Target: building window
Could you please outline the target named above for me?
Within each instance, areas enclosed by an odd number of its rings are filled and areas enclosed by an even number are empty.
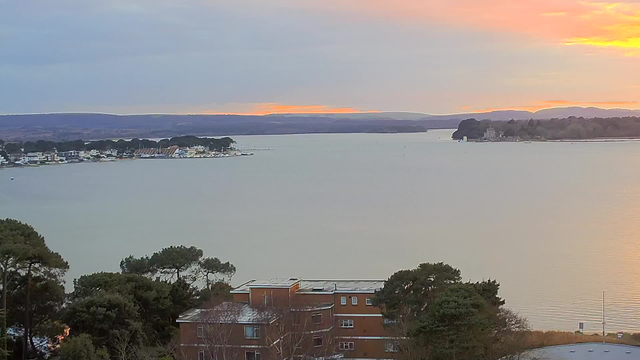
[[[391,353],[395,353],[399,352],[399,343],[396,341],[389,341],[385,342],[385,352]]]
[[[261,355],[259,351],[247,351],[245,354],[245,360],[261,360]]]
[[[354,296],[350,299],[352,299],[352,305],[356,305],[358,304],[358,300],[357,296]]]
[[[373,299],[371,297],[367,297],[366,300],[366,305],[368,306],[372,306],[373,304]]]
[[[347,305],[347,298],[346,296],[342,296],[341,299],[341,305]]]
[[[197,337],[199,338],[203,338],[204,336],[204,326],[202,325],[198,325],[197,328]]]
[[[205,360],[205,354],[203,349],[200,349],[198,352],[198,360]]]
[[[314,336],[313,339],[313,346],[315,347],[319,347],[323,346],[323,337],[321,336]]]
[[[355,350],[355,346],[354,342],[340,342],[339,345],[339,350],[342,351],[353,351]]]
[[[315,324],[322,324],[322,313],[313,313],[311,317],[312,319],[312,323]]]
[[[245,326],[244,329],[245,334],[245,338],[250,339],[259,339],[260,337],[260,327],[256,326]]]
[[[354,326],[354,320],[352,319],[344,319],[339,320],[339,327],[342,328],[353,328]]]

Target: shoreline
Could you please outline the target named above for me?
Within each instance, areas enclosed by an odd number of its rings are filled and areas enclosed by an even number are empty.
[[[534,139],[530,140],[508,141],[492,141],[477,139],[473,139],[467,140],[467,142],[474,143],[598,143],[621,142],[640,142],[640,137],[638,138],[604,138],[582,139],[569,139],[547,140],[538,140]],[[453,139],[451,140],[457,141],[461,141]]]
[[[217,156],[186,157],[174,158],[176,157],[152,157],[144,158],[140,157],[124,158],[108,158],[112,160],[91,160],[77,161],[55,162],[36,164],[14,164],[0,165],[0,170],[4,169],[27,168],[33,168],[47,166],[57,166],[75,164],[96,164],[100,163],[105,164],[110,163],[114,163],[122,161],[145,160],[175,160],[198,159],[216,159],[229,158],[253,156],[253,153],[244,152],[240,152],[235,154],[228,154]]]

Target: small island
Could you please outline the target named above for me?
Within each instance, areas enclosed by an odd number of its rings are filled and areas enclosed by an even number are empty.
[[[456,140],[483,141],[497,142],[502,141],[531,141],[564,140],[618,139],[640,139],[640,117],[585,118],[579,117],[571,117],[560,119],[538,120],[520,120],[500,121],[468,119],[462,121],[451,137]]]
[[[180,136],[167,139],[156,140],[146,139],[84,141],[80,140],[56,142],[43,140],[22,142],[5,142],[0,139],[0,166],[32,166],[87,162],[106,162],[124,159],[158,159],[215,158],[252,155],[252,153],[240,151],[234,148],[235,141],[230,137],[213,138],[190,136]]]

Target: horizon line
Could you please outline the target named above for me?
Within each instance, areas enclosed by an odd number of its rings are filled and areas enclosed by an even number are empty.
[[[66,111],[56,112],[36,112],[14,113],[0,113],[0,116],[18,116],[41,115],[100,115],[123,116],[250,116],[261,117],[277,115],[286,116],[305,116],[314,115],[318,116],[327,115],[333,116],[338,115],[354,115],[377,114],[402,113],[413,114],[422,114],[426,116],[433,117],[462,115],[481,114],[486,114],[496,112],[504,112],[511,111],[526,112],[534,114],[544,110],[563,109],[587,109],[610,110],[617,110],[636,111],[640,112],[640,108],[634,108],[612,107],[612,108],[592,106],[556,106],[541,108],[534,111],[517,107],[489,109],[465,112],[439,113],[440,114],[415,111],[391,110],[370,111],[362,112],[323,112],[293,113],[279,112],[260,114],[262,113],[243,113],[225,112],[213,113],[203,112],[199,113],[195,112],[177,113],[155,113],[151,112],[133,113],[100,112],[86,111],[70,112]]]

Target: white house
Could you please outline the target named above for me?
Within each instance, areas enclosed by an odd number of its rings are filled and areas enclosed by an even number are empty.
[[[26,154],[26,160],[30,163],[38,163],[45,160],[44,154],[41,152],[31,152]]]
[[[484,140],[491,141],[493,141],[497,139],[498,135],[496,131],[491,127],[490,127],[485,131],[484,136]]]

